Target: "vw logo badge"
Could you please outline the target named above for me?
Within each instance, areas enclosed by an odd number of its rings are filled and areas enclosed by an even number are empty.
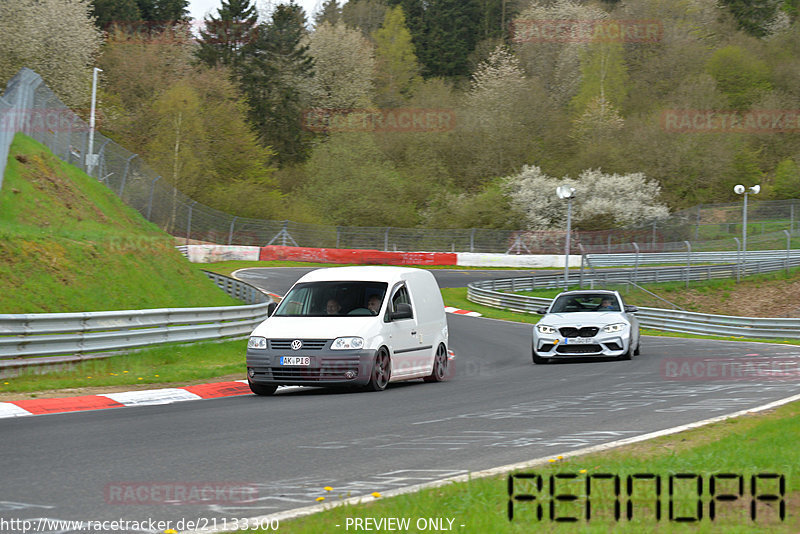
[[[303,344],[301,340],[293,340],[291,343],[291,349],[296,351],[301,349]]]

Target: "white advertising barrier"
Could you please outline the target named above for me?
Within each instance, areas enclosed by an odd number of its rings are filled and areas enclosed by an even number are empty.
[[[564,267],[564,255],[514,255],[482,253],[457,253],[457,266],[484,267],[528,267],[535,268],[558,267]],[[569,255],[569,267],[580,267],[581,263],[581,255]]]
[[[195,263],[211,263],[232,260],[259,261],[260,247],[255,246],[211,245],[188,245],[186,248],[189,261]]]

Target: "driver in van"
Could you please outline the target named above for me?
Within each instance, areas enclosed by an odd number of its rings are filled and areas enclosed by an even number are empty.
[[[327,315],[339,315],[341,310],[341,306],[336,299],[331,298],[327,302],[326,307],[326,311]]]
[[[373,315],[377,315],[379,313],[381,305],[381,299],[378,295],[374,294],[369,297],[367,307]]]

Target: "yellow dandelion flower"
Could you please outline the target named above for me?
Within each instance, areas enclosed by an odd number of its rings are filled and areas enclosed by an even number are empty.
[[[374,492],[370,494],[375,498],[380,498],[381,496],[382,495],[378,492]]]
[[[123,373],[128,373],[127,369],[126,371],[123,371]]]
[[[324,487],[324,490],[329,492],[333,490],[333,488],[329,486],[325,486],[327,487]]]
[[[559,460],[563,460],[563,456],[560,456],[560,455],[556,458]]]
[[[586,469],[582,469],[578,472],[581,473],[586,473],[587,471]]]
[[[316,501],[319,502],[323,501],[326,498],[322,496],[316,498]]]
[[[143,378],[142,377],[138,377],[138,380],[143,380]]]
[[[177,531],[173,529],[168,529],[164,531],[164,534],[177,534]]]
[[[551,459],[547,460],[551,463],[553,463],[557,461],[554,459]]]
[[[158,377],[160,376],[157,374],[153,376]]]

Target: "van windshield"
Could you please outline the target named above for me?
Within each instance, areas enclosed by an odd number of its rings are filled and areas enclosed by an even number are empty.
[[[296,317],[355,316],[376,316],[383,307],[383,303],[388,284],[384,282],[350,281],[326,281],[302,283],[296,284],[282,300],[273,316]]]

